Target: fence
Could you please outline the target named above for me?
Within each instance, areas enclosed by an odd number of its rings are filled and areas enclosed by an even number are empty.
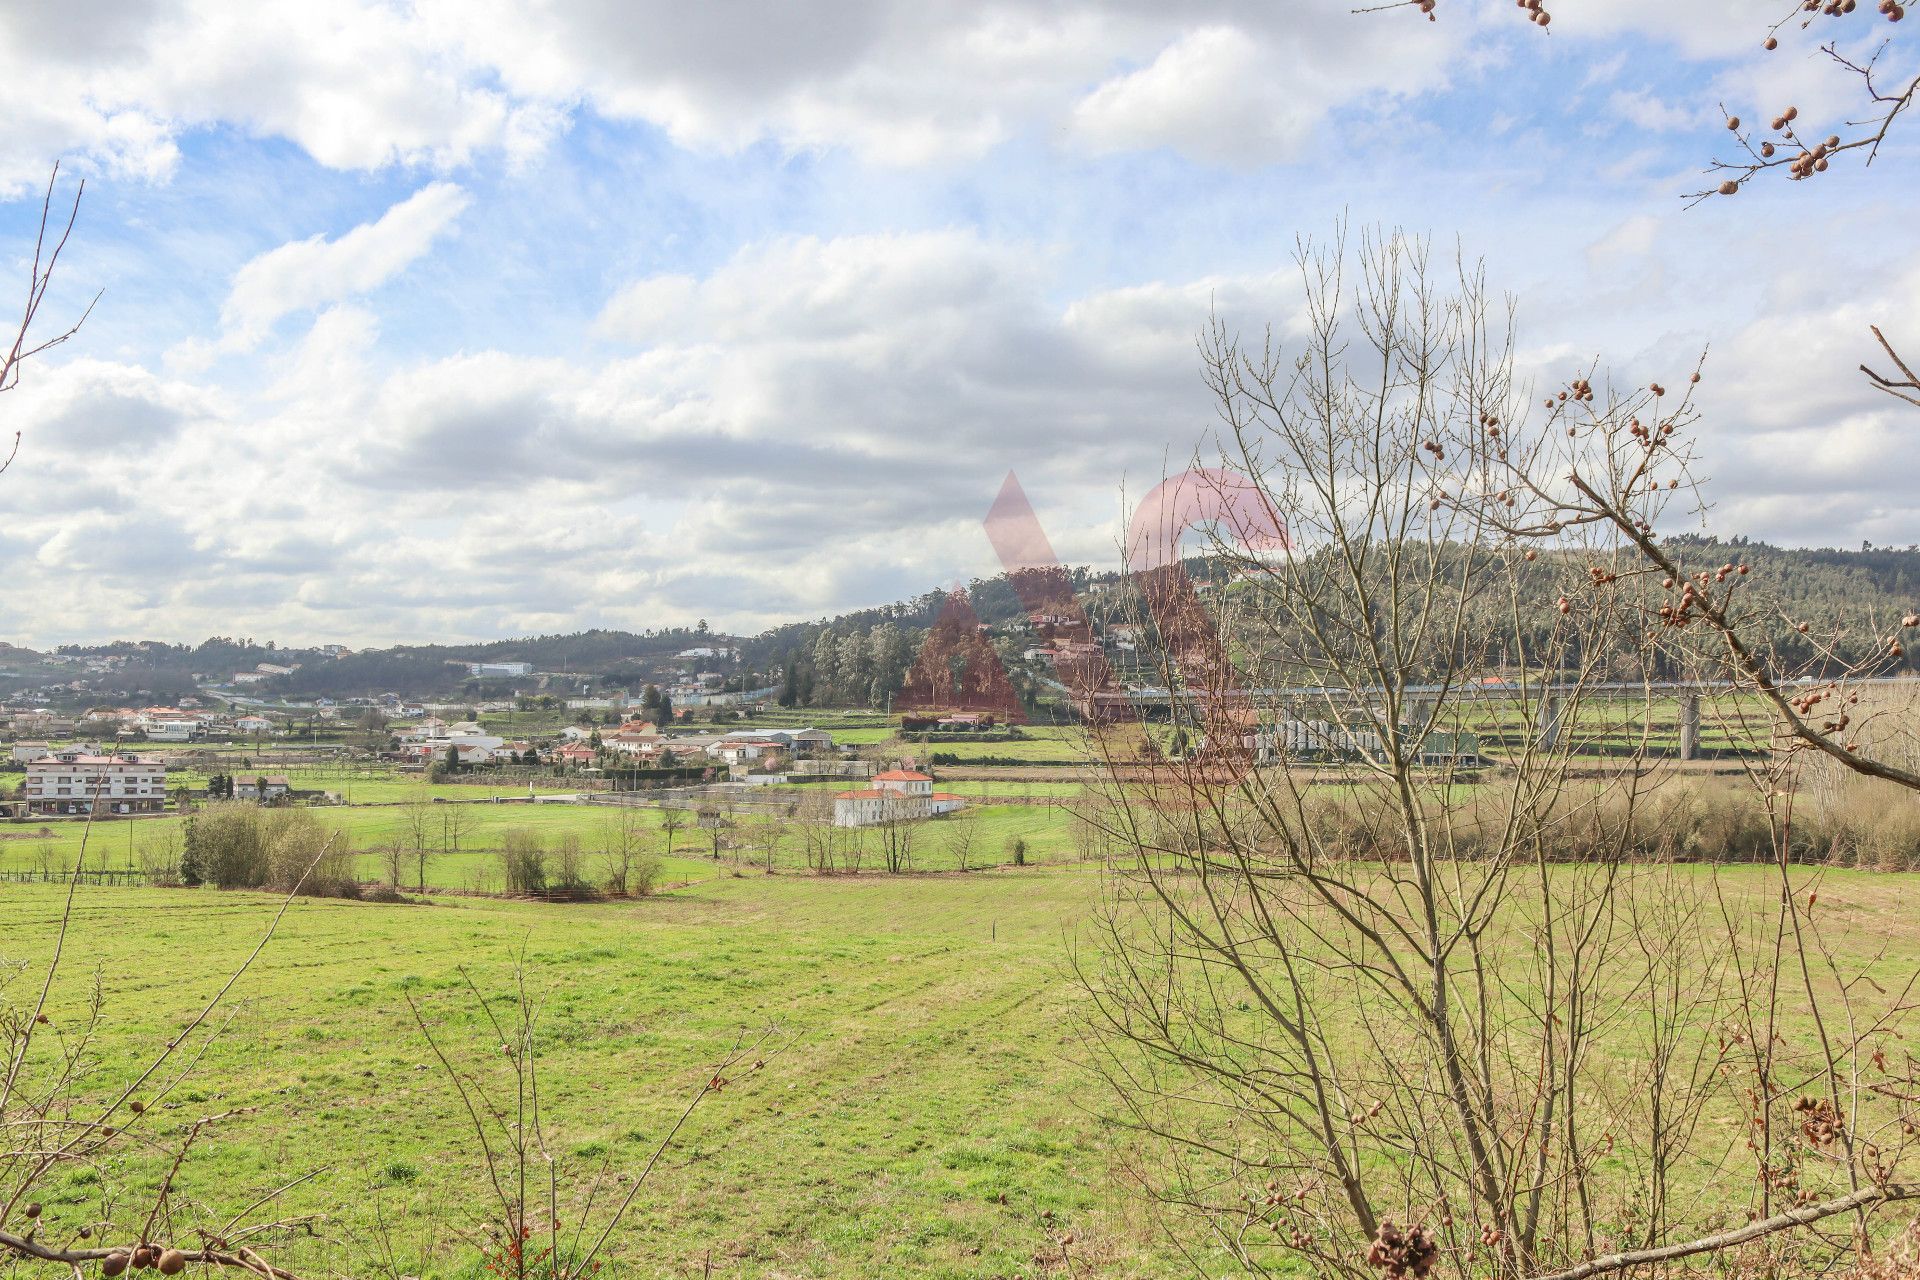
[[[45,883],[67,883],[77,879],[79,883],[103,886],[145,886],[151,879],[145,871],[130,869],[106,870],[64,870],[43,868],[0,870],[0,882]]]

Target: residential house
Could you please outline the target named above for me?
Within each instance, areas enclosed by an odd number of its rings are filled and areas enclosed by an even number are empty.
[[[920,820],[955,811],[966,806],[964,798],[950,793],[933,791],[931,778],[915,771],[893,770],[875,774],[870,787],[838,792],[834,799],[834,825],[845,827],[865,826],[891,822]]]
[[[603,743],[608,750],[636,756],[652,756],[658,753],[667,740],[661,735],[651,732],[636,732],[616,731],[603,737]]]
[[[730,765],[746,764],[776,755],[786,748],[781,743],[763,739],[732,739],[719,744],[709,753]]]
[[[252,800],[258,802],[271,803],[287,796],[292,789],[289,778],[283,775],[236,775],[233,779],[233,798]]]
[[[876,787],[909,797],[925,798],[931,795],[933,779],[929,775],[911,770],[889,770],[876,773],[871,780]]]

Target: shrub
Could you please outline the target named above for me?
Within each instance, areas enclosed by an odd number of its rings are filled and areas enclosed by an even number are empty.
[[[248,803],[220,803],[200,811],[186,829],[181,878],[191,884],[202,878],[220,888],[263,888],[289,893],[298,885],[301,892],[318,896],[344,896],[355,883],[351,873],[351,854],[337,844],[335,833],[307,809],[264,809]]]
[[[651,895],[657,887],[663,871],[663,863],[659,855],[649,852],[644,852],[636,856],[630,874],[628,888],[633,895],[642,897]]]
[[[539,833],[525,828],[514,828],[503,833],[501,855],[507,890],[510,894],[527,894],[543,892],[547,889],[546,849]]]

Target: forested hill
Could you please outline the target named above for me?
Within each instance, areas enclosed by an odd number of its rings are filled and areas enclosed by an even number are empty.
[[[261,691],[311,696],[387,691],[413,695],[445,690],[468,679],[458,664],[466,662],[528,662],[538,672],[594,677],[606,685],[638,684],[653,679],[686,650],[733,649],[736,655],[705,667],[733,671],[741,678],[778,679],[790,665],[810,666],[828,654],[870,653],[874,661],[854,663],[862,687],[837,691],[857,698],[896,675],[944,604],[945,592],[934,589],[912,599],[779,627],[751,636],[728,636],[704,625],[637,631],[599,629],[468,644],[405,644],[333,656],[317,648],[288,647],[270,640],[216,636],[191,647],[147,640],[64,646],[47,655],[0,642],[0,669],[9,688],[43,681],[80,665],[89,669],[88,684],[101,694],[144,691],[156,695],[189,690],[195,677],[218,682],[263,663],[300,669],[267,682]],[[1780,608],[1767,625],[1788,660],[1797,644],[1788,617],[1838,624],[1863,635],[1920,606],[1920,547],[1783,548],[1749,540],[1682,537],[1669,542],[1684,562],[1700,568],[1731,561],[1747,563]],[[969,583],[969,604],[980,621],[996,627],[1026,612],[1011,581],[1001,576]],[[1067,570],[1065,582],[1078,596],[1114,576],[1080,568]],[[1560,571],[1545,556],[1533,570],[1545,578]],[[1211,567],[1196,561],[1195,575],[1208,576]]]

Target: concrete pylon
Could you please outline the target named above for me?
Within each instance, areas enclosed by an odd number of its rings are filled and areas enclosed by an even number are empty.
[[[1549,689],[1542,692],[1537,727],[1537,747],[1550,752],[1558,747],[1561,731],[1562,705],[1560,697]]]
[[[1697,758],[1699,747],[1700,715],[1700,697],[1698,693],[1684,692],[1679,696],[1679,760],[1690,761]]]

